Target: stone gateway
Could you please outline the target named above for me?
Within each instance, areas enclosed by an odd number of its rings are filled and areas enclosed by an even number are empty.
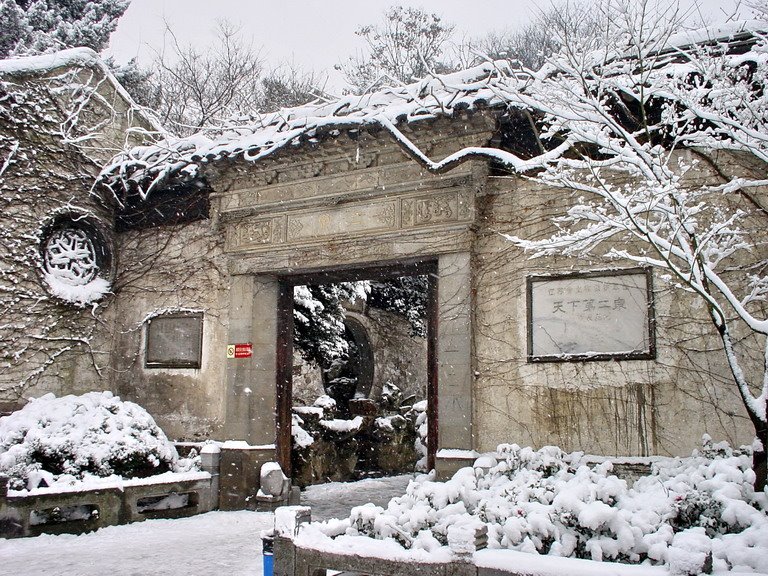
[[[738,395],[703,305],[647,269],[597,259],[531,258],[505,237],[544,238],[555,230],[552,218],[576,201],[577,191],[549,187],[499,168],[491,159],[472,157],[451,161],[456,151],[501,142],[522,154],[537,138],[526,114],[492,106],[478,94],[434,83],[431,101],[402,89],[281,112],[254,124],[173,143],[151,144],[113,158],[99,179],[98,198],[90,193],[96,174],[72,183],[66,197],[94,223],[62,238],[109,246],[109,293],[82,306],[60,299],[53,302],[77,323],[88,323],[93,303],[99,302],[100,323],[88,326],[88,347],[70,348],[56,360],[25,380],[30,364],[8,363],[0,380],[5,409],[48,391],[63,394],[88,389],[108,389],[147,408],[171,439],[241,441],[242,456],[221,464],[240,471],[273,458],[290,472],[294,286],[426,274],[430,285],[427,348],[428,463],[443,477],[505,441],[538,448],[547,444],[609,457],[689,454],[705,433],[740,444],[754,436]],[[716,184],[724,172],[765,170],[730,154],[714,154],[689,178]],[[55,69],[82,75],[106,73],[97,63],[81,60],[67,61]],[[378,124],[354,121],[369,110],[398,123],[401,140]],[[35,214],[42,214],[63,204],[54,193],[36,199]],[[412,151],[416,148],[448,164],[430,171]],[[27,174],[10,175],[19,189],[41,185]],[[122,111],[132,106],[120,90],[109,92]],[[40,74],[32,70],[23,81],[40,87]],[[34,237],[35,231],[23,229],[18,236]]]

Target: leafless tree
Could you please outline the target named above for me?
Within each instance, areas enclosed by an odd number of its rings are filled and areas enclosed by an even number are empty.
[[[547,58],[560,49],[569,38],[582,37],[596,32],[597,23],[594,11],[586,1],[554,3],[550,8],[540,10],[534,19],[529,23],[516,30],[493,31],[468,43],[468,47],[475,57],[474,63],[484,58],[494,60],[504,59],[516,62],[527,68],[536,69],[542,66]]]
[[[428,72],[445,70],[448,66],[442,62],[448,42],[453,33],[454,26],[443,21],[439,15],[426,12],[420,9],[395,6],[385,10],[381,23],[362,26],[356,31],[357,35],[364,39],[366,45],[363,51],[338,64],[336,68],[342,72],[355,91],[364,92],[381,80],[407,83],[425,76]]]
[[[149,70],[137,70],[128,66],[124,75],[129,81],[127,88],[139,102],[157,111],[160,120],[171,131],[180,135],[188,135],[206,127],[223,125],[231,118],[247,117],[253,114],[305,103],[323,95],[318,76],[311,72],[306,72],[292,64],[283,64],[268,69],[252,41],[230,22],[220,21],[217,25],[217,32],[213,49],[203,49],[190,45],[181,45],[170,26],[166,30],[169,46],[166,51],[158,53]]]
[[[285,63],[270,69],[265,73],[261,81],[261,89],[259,105],[259,110],[263,112],[298,106],[318,98],[324,99],[326,95],[322,87],[323,83],[318,75],[312,71],[308,72],[291,63]]]
[[[162,123],[179,134],[190,134],[205,126],[221,122],[228,117],[246,113],[256,108],[259,101],[261,74],[263,70],[263,63],[258,51],[248,42],[244,40],[239,30],[229,22],[221,21],[217,24],[217,36],[213,48],[202,49],[189,45],[181,45],[170,26],[165,27],[170,49],[159,52],[152,66],[152,92],[146,100],[157,112]]]

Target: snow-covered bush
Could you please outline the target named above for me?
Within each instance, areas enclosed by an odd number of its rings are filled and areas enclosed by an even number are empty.
[[[401,406],[402,394],[396,386],[390,384],[386,398],[380,398],[378,402],[359,398],[352,414],[342,412],[334,399],[327,395],[319,396],[311,406],[294,406],[292,410],[292,459],[294,484],[302,486],[329,481],[347,481],[363,476],[412,472],[415,464],[417,470],[426,469],[426,400],[413,406]]]
[[[632,487],[611,473],[612,463],[587,464],[582,453],[567,454],[552,446],[536,451],[514,445],[500,445],[495,455],[481,457],[474,467],[461,468],[449,482],[435,482],[426,474],[410,484],[405,495],[391,500],[386,510],[371,504],[353,509],[350,519],[324,527],[328,536],[346,535],[397,540],[404,548],[434,550],[435,546],[446,545],[449,527],[482,522],[487,526],[489,546],[548,555],[630,563],[667,564],[674,574],[696,574],[712,565],[716,571],[739,569],[749,571],[760,569],[768,557],[768,521],[765,492],[754,493],[749,449],[733,450],[726,444],[714,445],[705,437],[705,449],[685,459],[667,459],[654,463],[651,475],[640,478]]]
[[[14,489],[32,489],[42,485],[76,482],[89,475],[104,477],[114,475],[125,477],[144,477],[178,469],[182,464],[174,447],[149,414],[135,403],[123,401],[109,392],[92,392],[79,396],[70,395],[58,398],[51,393],[30,401],[24,408],[0,419],[0,473],[10,477],[10,487]]]
[[[417,437],[414,443],[414,447],[419,457],[415,469],[421,472],[426,472],[428,469],[428,456],[427,439],[428,431],[427,400],[422,400],[413,405],[408,415],[414,419]]]

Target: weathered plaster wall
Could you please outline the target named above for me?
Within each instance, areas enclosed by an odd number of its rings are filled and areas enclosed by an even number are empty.
[[[112,386],[124,398],[137,402],[149,411],[170,438],[182,440],[193,440],[207,438],[228,439],[220,432],[224,421],[224,373],[226,366],[227,327],[230,321],[228,298],[230,284],[219,236],[210,228],[210,221],[201,221],[183,226],[168,226],[140,232],[127,232],[120,235],[120,274],[117,280],[118,297],[114,307],[115,327],[112,345]],[[146,320],[153,315],[180,310],[199,310],[204,313],[201,368],[149,368],[145,366]]]
[[[109,363],[110,295],[101,300],[98,307],[72,305],[52,296],[42,279],[42,244],[46,231],[56,218],[68,215],[80,220],[85,217],[101,231],[109,245],[113,226],[111,196],[94,193],[93,184],[102,164],[112,157],[128,141],[136,141],[127,128],[139,126],[148,127],[146,120],[131,110],[131,106],[95,63],[74,62],[46,72],[36,69],[3,74],[0,79],[3,98],[0,104],[0,156],[3,166],[0,172],[0,350],[0,412],[9,411],[25,403],[27,398],[50,392],[60,395],[109,388]],[[111,270],[100,270],[99,275],[109,279]]]
[[[498,443],[507,442],[537,446],[556,444],[567,450],[582,450],[589,453],[625,455],[666,454],[683,455],[698,445],[703,433],[737,443],[750,443],[753,432],[727,368],[723,352],[701,301],[664,282],[657,274],[654,279],[657,355],[656,360],[527,363],[526,276],[533,274],[580,271],[628,266],[632,264],[595,259],[539,258],[532,260],[498,233],[503,232],[526,238],[542,238],[555,231],[550,219],[560,214],[576,199],[569,191],[551,189],[516,177],[491,177],[485,195],[478,199],[478,234],[473,253],[473,284],[475,291],[475,399],[476,447],[480,450],[492,450]],[[716,179],[715,173],[702,166],[695,177],[712,182]]]
[[[404,397],[415,396],[417,400],[425,399],[427,382],[427,339],[411,336],[409,323],[403,316],[375,308],[369,307],[364,314],[352,314],[365,326],[370,339],[373,353],[374,368],[373,381],[370,397],[376,399],[380,396],[384,386],[388,381],[400,389]]]
[[[401,315],[376,308],[360,306],[357,311],[346,311],[347,317],[352,317],[362,325],[371,347],[373,368],[372,385],[368,397],[377,401],[387,381],[401,389],[404,398],[414,396],[417,401],[426,398],[427,374],[427,342],[425,338],[411,335],[411,324]],[[324,393],[321,371],[316,365],[306,362],[295,349],[293,359],[293,389],[294,405],[311,406],[316,398]]]
[[[617,455],[686,454],[697,445],[703,433],[735,442],[748,442],[753,436],[702,305],[654,278],[657,356],[654,360],[620,360],[534,364],[527,361],[526,276],[544,272],[604,269],[620,263],[585,259],[546,258],[532,261],[498,233],[507,232],[531,239],[552,233],[552,220],[574,200],[569,192],[543,187],[519,178],[488,177],[485,164],[471,161],[442,176],[428,175],[381,135],[362,134],[353,139],[344,136],[257,164],[223,162],[207,169],[214,190],[211,219],[176,231],[123,235],[122,266],[138,274],[120,293],[116,317],[122,328],[116,334],[114,358],[118,391],[144,404],[175,438],[215,437],[269,443],[274,437],[278,277],[327,269],[340,270],[422,259],[436,262],[439,279],[438,302],[439,448],[490,450],[503,441],[534,445],[557,444],[565,449]],[[143,369],[141,323],[147,314],[164,307],[202,308],[207,311],[202,370],[167,371]],[[486,142],[490,134],[488,125],[478,121],[470,127],[436,123],[435,131],[413,135],[437,158],[464,144]],[[142,241],[167,242],[174,256],[142,275]],[[223,359],[225,343],[254,341],[254,358],[233,363]],[[695,177],[713,182],[716,170],[702,166]]]

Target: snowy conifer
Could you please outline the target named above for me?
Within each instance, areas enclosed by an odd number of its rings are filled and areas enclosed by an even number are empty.
[[[118,20],[128,7],[129,0],[0,0],[0,20],[3,24],[0,36],[0,58],[51,52],[71,47],[87,47],[99,52],[107,46],[111,33],[115,30]]]

